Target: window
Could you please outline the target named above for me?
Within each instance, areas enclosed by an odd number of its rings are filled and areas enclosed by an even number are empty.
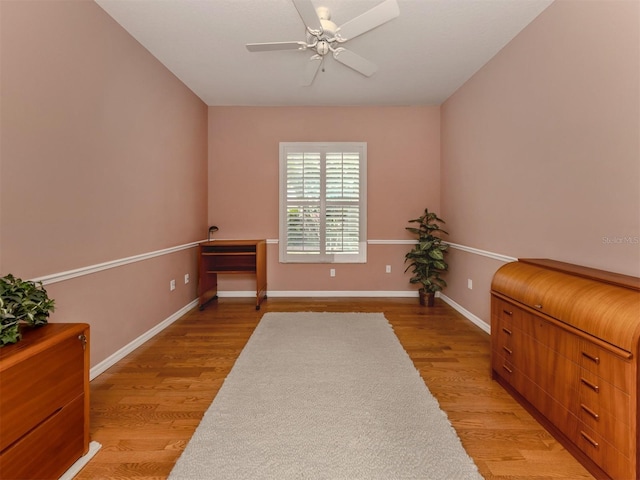
[[[280,261],[286,263],[366,263],[366,143],[280,143]]]

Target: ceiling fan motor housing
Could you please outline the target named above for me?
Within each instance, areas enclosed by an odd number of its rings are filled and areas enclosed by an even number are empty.
[[[320,40],[315,47],[316,51],[318,54],[323,56],[327,54],[329,52],[330,48],[329,42],[325,40]]]
[[[322,37],[329,38],[331,38],[335,37],[335,34],[338,28],[336,24],[330,20],[320,19],[320,22],[323,30],[322,35]]]

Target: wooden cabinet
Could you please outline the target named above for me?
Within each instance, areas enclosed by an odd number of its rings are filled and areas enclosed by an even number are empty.
[[[640,279],[547,260],[523,259],[501,267],[494,276],[492,284],[492,357],[491,361],[492,375],[533,413],[597,478],[640,479],[638,444],[638,364],[640,328]]]
[[[216,240],[214,241],[206,242],[199,244],[199,279],[198,290],[200,311],[210,301],[217,298],[217,274],[251,274],[256,276],[256,310],[260,310],[261,301],[267,297],[266,261],[266,240]]]
[[[89,450],[89,326],[85,324],[57,324],[53,323],[39,328],[25,328],[21,342],[0,349],[0,479],[57,479],[77,460]]]

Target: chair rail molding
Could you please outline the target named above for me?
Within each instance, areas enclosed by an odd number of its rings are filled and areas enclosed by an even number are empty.
[[[445,242],[455,249],[482,256],[509,263],[519,260],[517,258],[476,248],[458,244],[447,242]]]
[[[83,267],[76,269],[43,276],[31,279],[33,282],[42,282],[44,286],[82,276],[91,274],[105,270],[118,267],[161,256],[196,247],[200,243],[207,240],[198,241],[141,254]]]

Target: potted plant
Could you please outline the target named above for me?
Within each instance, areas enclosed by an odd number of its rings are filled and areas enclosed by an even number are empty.
[[[435,293],[442,290],[447,284],[439,275],[449,269],[444,257],[449,245],[443,242],[440,236],[448,233],[442,229],[440,224],[446,223],[435,214],[425,209],[424,214],[416,219],[409,220],[409,223],[417,223],[416,227],[406,227],[406,229],[417,236],[417,243],[405,256],[405,263],[409,262],[405,272],[411,268],[412,276],[409,281],[413,284],[419,284],[420,302],[423,305],[433,306]]]
[[[12,273],[0,278],[0,347],[17,342],[21,339],[20,324],[25,324],[36,327],[47,324],[50,312],[54,311],[54,300],[49,298],[41,282],[25,281],[19,278],[15,278]]]

